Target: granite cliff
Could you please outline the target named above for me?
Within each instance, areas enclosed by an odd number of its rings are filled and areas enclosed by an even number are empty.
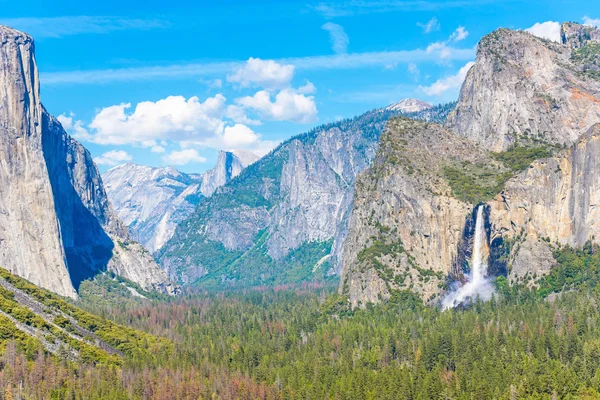
[[[1,161],[0,180],[0,265],[40,286],[67,297],[77,298],[76,289],[81,281],[103,271],[112,271],[139,284],[142,288],[171,293],[176,290],[148,253],[138,244],[131,241],[127,230],[111,209],[98,172],[89,153],[65,132],[60,123],[49,115],[40,102],[39,81],[32,37],[6,27],[0,27],[0,57],[3,67],[0,72],[0,127],[0,157]]]
[[[394,110],[378,109],[355,118],[322,126],[286,141],[269,154],[247,168],[237,177],[216,191],[210,198],[202,199],[194,213],[179,225],[173,237],[158,254],[159,261],[173,279],[183,283],[198,282],[205,285],[243,285],[292,282],[337,274],[341,265],[342,249],[352,204],[355,177],[358,173],[368,167],[375,154],[380,133],[389,117],[404,113]],[[427,119],[443,120],[453,105],[427,108]],[[421,117],[420,113],[409,114],[415,118]]]
[[[445,127],[391,120],[382,136],[379,151],[373,166],[359,175],[348,237],[344,246],[344,260],[340,291],[348,295],[353,307],[388,299],[404,289],[412,290],[428,301],[433,301],[446,291],[450,282],[464,280],[469,267],[475,205],[483,204],[486,234],[490,246],[489,275],[508,275],[509,281],[532,284],[555,265],[553,250],[565,245],[582,248],[588,241],[599,241],[598,204],[600,197],[600,147],[600,83],[597,66],[600,55],[600,32],[595,28],[569,23],[561,25],[562,43],[554,43],[521,31],[501,29],[483,38],[478,46],[476,62],[467,75],[456,107],[447,118]]]

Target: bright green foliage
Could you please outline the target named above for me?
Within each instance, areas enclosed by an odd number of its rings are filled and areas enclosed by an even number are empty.
[[[534,161],[540,159],[551,157],[553,154],[552,149],[548,146],[538,146],[532,147],[516,145],[504,152],[494,153],[495,158],[502,163],[513,172],[519,172],[525,170]]]
[[[590,40],[586,45],[574,50],[571,56],[571,61],[582,66],[584,74],[596,79],[600,79],[600,71],[598,70],[600,67],[600,44]]]
[[[505,151],[491,154],[504,168],[486,164],[473,164],[465,161],[459,165],[444,166],[444,175],[452,190],[453,196],[468,203],[477,204],[485,202],[491,199],[497,194],[501,192],[506,182],[516,174],[526,169],[535,160],[553,156],[553,147],[533,143],[526,146],[516,145]]]
[[[325,274],[330,266],[326,258],[331,252],[332,239],[325,242],[319,241],[305,242],[298,248],[289,252],[287,256],[280,260],[273,260],[267,253],[267,247],[268,231],[265,229],[258,234],[254,245],[238,258],[222,265],[201,278],[197,283],[204,288],[214,289],[222,286],[249,287],[260,285],[287,284],[293,284],[305,281],[327,279]]]
[[[514,175],[511,172],[503,171],[488,165],[476,165],[467,162],[457,166],[448,166],[444,167],[444,176],[451,188],[453,196],[463,201],[473,204],[477,204],[488,201],[501,191],[506,181]]]
[[[538,296],[545,297],[549,294],[572,289],[583,290],[587,289],[600,290],[600,256],[597,245],[593,245],[589,242],[581,249],[574,249],[568,246],[554,250],[553,254],[557,264],[548,275],[542,277],[539,281],[539,287]]]

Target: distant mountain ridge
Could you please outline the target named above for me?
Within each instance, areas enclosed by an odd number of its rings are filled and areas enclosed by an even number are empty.
[[[369,166],[377,148],[379,136],[388,118],[406,113],[383,108],[371,111],[357,117],[327,124],[287,140],[267,155],[246,169],[229,183],[216,190],[212,197],[202,199],[193,213],[179,225],[173,237],[157,254],[158,259],[171,278],[182,283],[197,283],[210,286],[281,283],[320,278],[339,273],[341,252],[353,199],[354,181],[358,173]],[[454,104],[448,104],[429,108],[423,112],[405,114],[414,118],[429,121],[443,121]]]
[[[407,98],[386,107],[386,110],[393,111],[399,111],[405,113],[405,114],[422,112],[433,107],[432,105],[424,101],[412,98]]]
[[[127,226],[132,236],[152,253],[156,252],[170,239],[179,223],[192,213],[201,198],[210,196],[219,187],[225,184],[235,177],[247,166],[260,158],[248,150],[220,151],[216,166],[202,174],[187,174],[179,171],[173,167],[163,167],[159,168],[138,165],[131,163],[122,164],[105,172],[102,177],[111,203],[117,214]]]

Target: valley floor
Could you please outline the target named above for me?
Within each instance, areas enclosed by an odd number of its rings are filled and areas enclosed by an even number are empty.
[[[211,399],[509,399],[600,398],[600,279],[600,255],[590,247],[577,251],[569,249],[557,250],[558,271],[539,283],[539,289],[530,290],[522,286],[509,287],[502,277],[496,282],[497,294],[490,302],[477,303],[467,310],[442,311],[438,308],[423,305],[419,299],[407,292],[400,292],[386,305],[352,311],[347,308],[347,300],[336,294],[335,287],[314,283],[292,287],[258,288],[226,293],[189,293],[178,299],[130,300],[115,304],[84,300],[81,307],[124,325],[167,339],[174,344],[154,354],[120,347],[127,355],[122,363],[62,361],[5,336],[0,375],[1,399]],[[573,289],[561,295],[547,295],[567,288]],[[146,338],[140,336],[139,346],[144,350]]]

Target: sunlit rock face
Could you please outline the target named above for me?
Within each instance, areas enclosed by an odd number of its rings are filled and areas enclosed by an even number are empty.
[[[572,145],[593,124],[600,121],[600,81],[590,72],[600,64],[597,58],[587,56],[582,47],[598,45],[600,33],[597,29],[575,24],[562,24],[563,42],[557,43],[542,39],[523,31],[500,29],[485,36],[478,44],[476,62],[470,70],[462,87],[457,105],[446,121],[446,127],[458,134],[467,137],[487,149],[495,151],[505,150],[524,137],[567,146]]]
[[[0,27],[0,57],[3,67],[0,71],[0,127],[0,265],[38,285],[65,296],[77,298],[76,289],[81,281],[103,271],[110,270],[145,287],[173,294],[175,288],[151,257],[139,244],[132,242],[125,227],[111,209],[98,172],[89,152],[67,134],[58,121],[49,115],[40,103],[39,84],[33,42],[30,36],[8,28]]]
[[[117,214],[128,228],[133,238],[138,241],[149,251],[154,254],[172,237],[178,224],[191,214],[202,197],[209,197],[219,187],[227,183],[240,174],[243,169],[260,158],[251,152],[242,150],[220,151],[216,166],[202,174],[185,174],[172,167],[152,167],[126,163],[113,168],[104,173],[102,177],[111,203]]]

